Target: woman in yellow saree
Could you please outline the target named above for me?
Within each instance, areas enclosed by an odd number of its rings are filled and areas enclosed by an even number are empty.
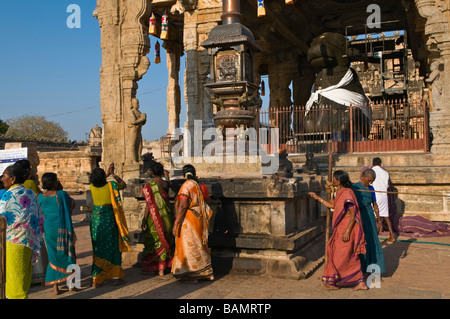
[[[210,252],[208,246],[208,229],[212,211],[205,201],[203,194],[196,177],[195,168],[191,165],[185,165],[183,168],[183,173],[186,179],[179,191],[175,203],[175,211],[176,215],[173,230],[173,234],[175,238],[175,251],[172,263],[172,272],[175,277],[182,280],[190,280],[196,282],[200,279],[214,280]]]
[[[123,189],[127,186],[124,181],[114,174],[114,166],[112,163],[107,174],[100,168],[95,168],[92,172],[90,178],[90,188],[92,195],[94,205],[92,214],[90,227],[93,253],[93,263],[92,268],[93,286],[98,287],[108,279],[113,279],[114,285],[118,285],[123,283],[122,278],[124,274],[121,264],[122,260],[122,252],[130,251],[128,230],[119,193],[119,190]],[[107,182],[106,179],[109,174],[113,176],[117,182],[113,181]]]

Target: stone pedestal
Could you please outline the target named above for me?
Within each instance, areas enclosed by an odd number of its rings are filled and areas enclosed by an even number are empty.
[[[215,211],[210,223],[209,245],[211,249],[215,272],[241,271],[258,274],[267,274],[278,277],[297,279],[303,279],[323,261],[325,243],[324,234],[324,222],[319,205],[307,195],[309,191],[320,192],[325,180],[321,177],[307,175],[291,178],[265,177],[260,174],[240,174],[239,178],[204,177],[200,179],[208,186],[212,200],[211,208]],[[141,190],[147,181],[144,177],[129,182],[123,193],[124,198],[136,198],[138,207],[131,211],[126,212],[128,225],[133,242],[131,252],[124,254],[124,265],[138,265],[143,247],[140,237],[140,224],[145,208],[145,202]],[[170,196],[173,202],[175,194],[171,191]]]
[[[226,179],[202,179],[207,185],[214,200],[211,206],[215,213],[210,225],[209,245],[212,251],[213,267],[217,272],[230,271],[240,271],[258,274],[266,274],[277,277],[297,279],[303,279],[321,263],[324,252],[324,221],[316,201],[310,199],[307,192],[312,191],[319,193],[324,182],[320,176],[306,176],[289,178],[261,177],[253,177]]]

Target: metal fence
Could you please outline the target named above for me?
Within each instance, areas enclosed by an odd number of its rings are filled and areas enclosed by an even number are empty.
[[[310,110],[303,106],[262,109],[258,111],[259,122],[256,126],[279,129],[279,148],[285,149],[290,153],[304,153],[309,152],[320,153],[335,152],[342,153],[365,152],[389,152],[418,151],[429,152],[429,133],[427,104],[423,101],[394,100],[394,101],[376,102],[366,106],[313,106]],[[270,150],[272,147],[264,147]]]
[[[5,293],[6,279],[6,226],[7,228],[6,219],[2,216],[0,214],[0,299],[5,299],[6,295]]]

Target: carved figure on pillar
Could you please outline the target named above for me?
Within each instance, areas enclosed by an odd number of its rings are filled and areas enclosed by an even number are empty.
[[[438,58],[433,61],[430,66],[430,70],[431,72],[429,77],[424,82],[431,84],[431,93],[432,109],[439,110],[442,102],[441,100],[442,92],[442,84],[441,73],[443,69],[444,63],[443,58]]]
[[[127,128],[128,136],[126,146],[127,144],[127,150],[126,157],[128,163],[138,163],[140,155],[142,151],[142,135],[141,130],[142,126],[146,124],[147,117],[145,113],[141,113],[139,110],[139,100],[133,97],[130,110],[127,115],[128,115]]]

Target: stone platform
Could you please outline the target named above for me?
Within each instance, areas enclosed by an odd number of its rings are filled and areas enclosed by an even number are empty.
[[[324,235],[325,225],[320,206],[308,196],[308,192],[313,191],[320,194],[324,181],[322,177],[306,175],[288,178],[243,173],[238,176],[230,175],[226,178],[215,176],[201,176],[201,181],[207,185],[212,199],[211,207],[214,213],[210,223],[209,245],[211,249],[214,269],[225,271],[237,271],[271,275],[278,277],[299,279],[303,278],[322,263],[324,252]],[[132,250],[124,259],[127,264],[139,263],[142,250],[138,226],[145,208],[145,204],[141,189],[145,184],[145,180],[136,180],[130,183],[124,193],[124,197],[134,197],[137,201],[139,208],[127,214],[130,230],[135,232],[136,243]],[[172,201],[175,194],[171,191]]]
[[[373,157],[380,157],[382,160],[382,166],[389,172],[391,180],[398,195],[396,200],[397,204],[397,210],[400,216],[410,216],[419,215],[434,221],[439,221],[450,222],[450,216],[450,168],[450,156],[426,153],[422,152],[389,153],[365,153],[343,154],[333,154],[333,171],[340,169],[344,170],[348,172],[352,181],[355,182],[359,181],[360,173],[362,168],[371,164]],[[319,164],[322,175],[326,177],[328,170],[328,154],[321,155],[317,154],[315,158]],[[301,154],[297,155],[290,153],[289,158],[293,163],[295,171],[303,165],[305,161],[305,156]]]

